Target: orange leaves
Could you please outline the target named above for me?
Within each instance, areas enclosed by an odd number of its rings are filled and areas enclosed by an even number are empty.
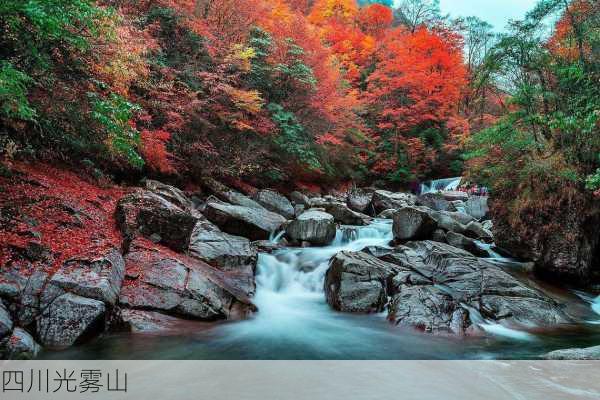
[[[141,152],[148,167],[163,174],[171,174],[175,172],[174,168],[171,161],[171,155],[166,148],[166,143],[170,140],[171,136],[169,132],[162,130],[155,130],[153,131],[145,130],[141,132]]]
[[[420,28],[413,34],[400,28],[390,33],[384,42],[378,67],[369,79],[368,98],[376,104],[380,110],[380,121],[386,128],[393,127],[402,130],[409,130],[425,123],[433,123],[443,121],[457,112],[457,106],[461,96],[461,91],[466,83],[466,69],[463,63],[461,51],[448,44],[438,35],[424,28]]]
[[[391,27],[393,20],[393,11],[388,7],[377,3],[361,8],[357,19],[362,31],[377,38],[381,38],[384,35],[385,31]]]

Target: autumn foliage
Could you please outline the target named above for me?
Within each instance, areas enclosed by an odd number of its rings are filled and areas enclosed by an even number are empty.
[[[123,0],[118,2],[84,0],[73,6],[67,19],[61,21],[62,30],[46,34],[42,25],[30,24],[28,28],[40,43],[58,47],[40,64],[25,45],[30,35],[15,41],[6,36],[2,43],[8,58],[0,71],[14,82],[2,118],[2,129],[10,134],[10,145],[20,150],[32,145],[42,158],[90,162],[99,171],[121,175],[129,173],[191,177],[211,175],[277,185],[291,181],[310,180],[323,184],[328,182],[385,180],[399,185],[445,170],[468,129],[456,109],[466,82],[460,36],[448,27],[423,25],[413,30],[397,24],[392,9],[380,3],[362,5],[355,0]],[[15,20],[31,18],[31,8],[11,0],[10,5]],[[45,15],[61,15],[61,2],[53,0],[43,5]],[[47,82],[39,76],[52,76]]]

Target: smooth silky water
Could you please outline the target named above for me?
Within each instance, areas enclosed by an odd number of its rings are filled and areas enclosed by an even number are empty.
[[[183,321],[178,329],[163,333],[130,333],[105,335],[89,343],[60,352],[44,352],[42,358],[69,359],[525,359],[536,358],[546,352],[560,348],[592,346],[600,344],[600,298],[579,292],[558,291],[564,300],[575,304],[581,322],[574,326],[553,331],[540,331],[533,327],[528,332],[515,330],[485,320],[474,309],[470,310],[472,321],[481,326],[487,335],[479,337],[457,338],[436,336],[395,326],[386,320],[385,314],[358,315],[335,312],[326,303],[323,288],[324,277],[330,258],[339,251],[359,251],[370,246],[387,247],[392,238],[391,220],[375,220],[371,225],[364,227],[343,227],[338,229],[335,241],[327,247],[297,248],[285,248],[270,254],[260,254],[257,267],[255,303],[260,310],[252,318],[241,322],[213,323]],[[511,273],[521,274],[516,261],[498,256],[493,260]],[[550,292],[554,289],[530,280],[537,287]]]

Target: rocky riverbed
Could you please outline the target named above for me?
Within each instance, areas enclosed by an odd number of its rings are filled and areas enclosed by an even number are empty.
[[[155,358],[538,358],[595,358],[600,335],[594,322],[599,319],[595,295],[550,287],[531,278],[526,260],[512,260],[494,245],[493,223],[488,219],[487,198],[453,191],[416,195],[368,188],[352,189],[348,193],[317,196],[293,191],[286,196],[271,189],[245,194],[207,178],[201,188],[188,192],[150,179],[137,188],[83,195],[74,206],[72,193],[54,188],[43,198],[70,218],[53,224],[53,230],[73,228],[89,235],[79,239],[82,250],[66,257],[48,244],[52,232],[39,228],[40,234],[11,247],[4,257],[0,279],[0,350],[4,358],[62,357]],[[21,173],[11,179],[16,190],[44,191],[54,184],[47,176]],[[3,220],[27,220],[26,207],[15,211],[3,201]],[[26,226],[31,233],[48,221]],[[181,352],[193,342],[191,353]]]

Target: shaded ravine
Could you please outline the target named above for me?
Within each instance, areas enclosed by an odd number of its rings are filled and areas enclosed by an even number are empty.
[[[333,243],[325,247],[285,248],[270,254],[259,254],[256,279],[257,289],[254,301],[260,311],[252,318],[241,322],[219,323],[182,322],[179,330],[161,334],[108,334],[90,343],[61,352],[46,352],[41,357],[84,359],[100,358],[119,359],[496,359],[521,359],[536,358],[548,351],[569,347],[584,347],[600,344],[600,327],[595,320],[600,320],[600,304],[600,298],[587,297],[590,306],[582,323],[570,329],[550,332],[525,332],[512,330],[485,320],[474,312],[470,315],[473,322],[480,325],[488,335],[480,337],[452,338],[423,334],[394,326],[387,321],[384,314],[356,315],[335,312],[326,304],[323,291],[323,279],[331,257],[341,250],[358,251],[371,246],[386,247],[392,238],[391,220],[375,220],[371,225],[363,227],[340,227]],[[506,265],[507,271],[519,266],[514,260],[498,257],[495,262]]]

